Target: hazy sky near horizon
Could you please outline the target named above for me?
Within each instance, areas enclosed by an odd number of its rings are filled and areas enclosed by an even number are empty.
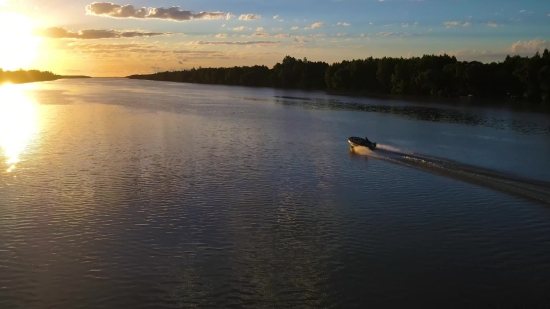
[[[7,51],[0,51],[0,67],[5,69],[30,68],[53,71],[60,74],[84,74],[94,76],[121,76],[167,70],[179,70],[198,66],[209,67],[262,64],[272,66],[286,55],[317,61],[333,62],[348,59],[389,56],[404,57],[446,53],[454,55],[460,60],[500,61],[508,54],[531,55],[550,46],[550,1],[530,0],[413,0],[280,0],[276,1],[254,0],[185,0],[127,0],[111,2],[96,2],[85,0],[0,0],[0,40]]]

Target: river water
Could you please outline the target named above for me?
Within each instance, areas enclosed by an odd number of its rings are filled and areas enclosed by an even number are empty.
[[[419,306],[455,308],[474,307],[550,307],[550,116],[474,107],[410,104],[398,101],[328,96],[323,93],[111,79],[82,79],[0,87],[0,308],[349,308]],[[366,136],[380,144],[377,151],[350,151],[347,136]]]

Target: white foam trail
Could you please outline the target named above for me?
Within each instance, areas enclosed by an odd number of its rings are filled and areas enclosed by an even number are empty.
[[[377,144],[377,148],[380,149],[396,152],[404,152],[400,149],[389,145],[381,144]]]
[[[372,151],[365,147],[356,147],[352,150],[358,154],[380,159],[388,162],[422,170],[428,172],[480,185],[545,202],[550,204],[550,183],[548,182],[525,178],[505,173],[476,166],[462,163],[446,159],[433,157],[422,154],[417,154],[411,151],[403,150],[389,145],[379,144],[376,150]]]
[[[390,145],[382,144],[377,144],[376,150],[383,150],[397,153],[408,154],[413,154],[414,152],[406,150],[403,150],[399,148]]]

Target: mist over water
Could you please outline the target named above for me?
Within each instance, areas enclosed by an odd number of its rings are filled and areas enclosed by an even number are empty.
[[[330,308],[403,307],[413,304],[424,307],[548,307],[550,284],[550,207],[531,196],[546,196],[550,174],[550,144],[544,131],[546,116],[477,109],[459,110],[481,119],[498,119],[499,126],[421,119],[372,110],[318,108],[294,103],[288,97],[324,102],[332,98],[321,93],[106,79],[88,79],[38,83],[26,89],[12,89],[9,110],[21,105],[17,114],[23,121],[1,122],[0,165],[0,308],[178,308],[187,307],[232,308]],[[366,136],[379,145],[375,151],[359,155],[349,152],[348,136]],[[358,105],[398,105],[402,102],[345,98]]]

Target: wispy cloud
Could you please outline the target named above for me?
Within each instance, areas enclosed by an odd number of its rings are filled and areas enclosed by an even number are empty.
[[[448,27],[446,28],[452,28],[450,27],[458,26],[467,27],[471,25],[469,22],[455,21],[446,21],[448,22],[444,22],[444,25]]]
[[[227,38],[227,34],[218,34],[214,37],[219,38]]]
[[[350,26],[350,24],[345,22],[338,22],[337,25],[340,26],[347,26],[345,27]]]
[[[539,39],[541,38],[537,38],[530,41],[519,41],[515,43],[511,46],[509,50],[510,52],[519,53],[534,53],[538,51],[540,52],[541,51],[545,49],[550,49],[550,41]]]
[[[307,30],[310,29],[314,29],[323,27],[327,24],[323,22],[318,22],[316,23],[315,23],[310,26],[303,28]]]
[[[252,35],[254,37],[269,37],[270,35],[270,34],[262,32],[257,32]]]
[[[460,59],[464,60],[493,61],[500,61],[508,55],[512,54],[524,56],[532,56],[536,52],[540,52],[545,49],[550,48],[550,41],[540,39],[540,37],[529,41],[518,41],[510,46],[508,49],[495,51],[487,50],[467,50],[445,51],[441,51],[440,54],[447,53],[445,54],[453,55]]]
[[[189,44],[194,45],[274,45],[279,44],[282,42],[280,41],[195,41],[197,42],[192,42]]]
[[[34,35],[55,39],[102,39],[123,38],[146,37],[165,35],[170,34],[168,33],[149,32],[137,30],[129,31],[107,30],[90,29],[86,30],[81,30],[77,32],[73,32],[63,28],[57,27],[51,27],[53,28],[38,29],[34,31]]]
[[[499,26],[501,26],[497,24],[492,22],[488,22],[486,25],[489,27],[493,27],[494,28]]]
[[[309,40],[294,38],[293,42],[296,43],[301,44],[305,43],[309,43]]]

